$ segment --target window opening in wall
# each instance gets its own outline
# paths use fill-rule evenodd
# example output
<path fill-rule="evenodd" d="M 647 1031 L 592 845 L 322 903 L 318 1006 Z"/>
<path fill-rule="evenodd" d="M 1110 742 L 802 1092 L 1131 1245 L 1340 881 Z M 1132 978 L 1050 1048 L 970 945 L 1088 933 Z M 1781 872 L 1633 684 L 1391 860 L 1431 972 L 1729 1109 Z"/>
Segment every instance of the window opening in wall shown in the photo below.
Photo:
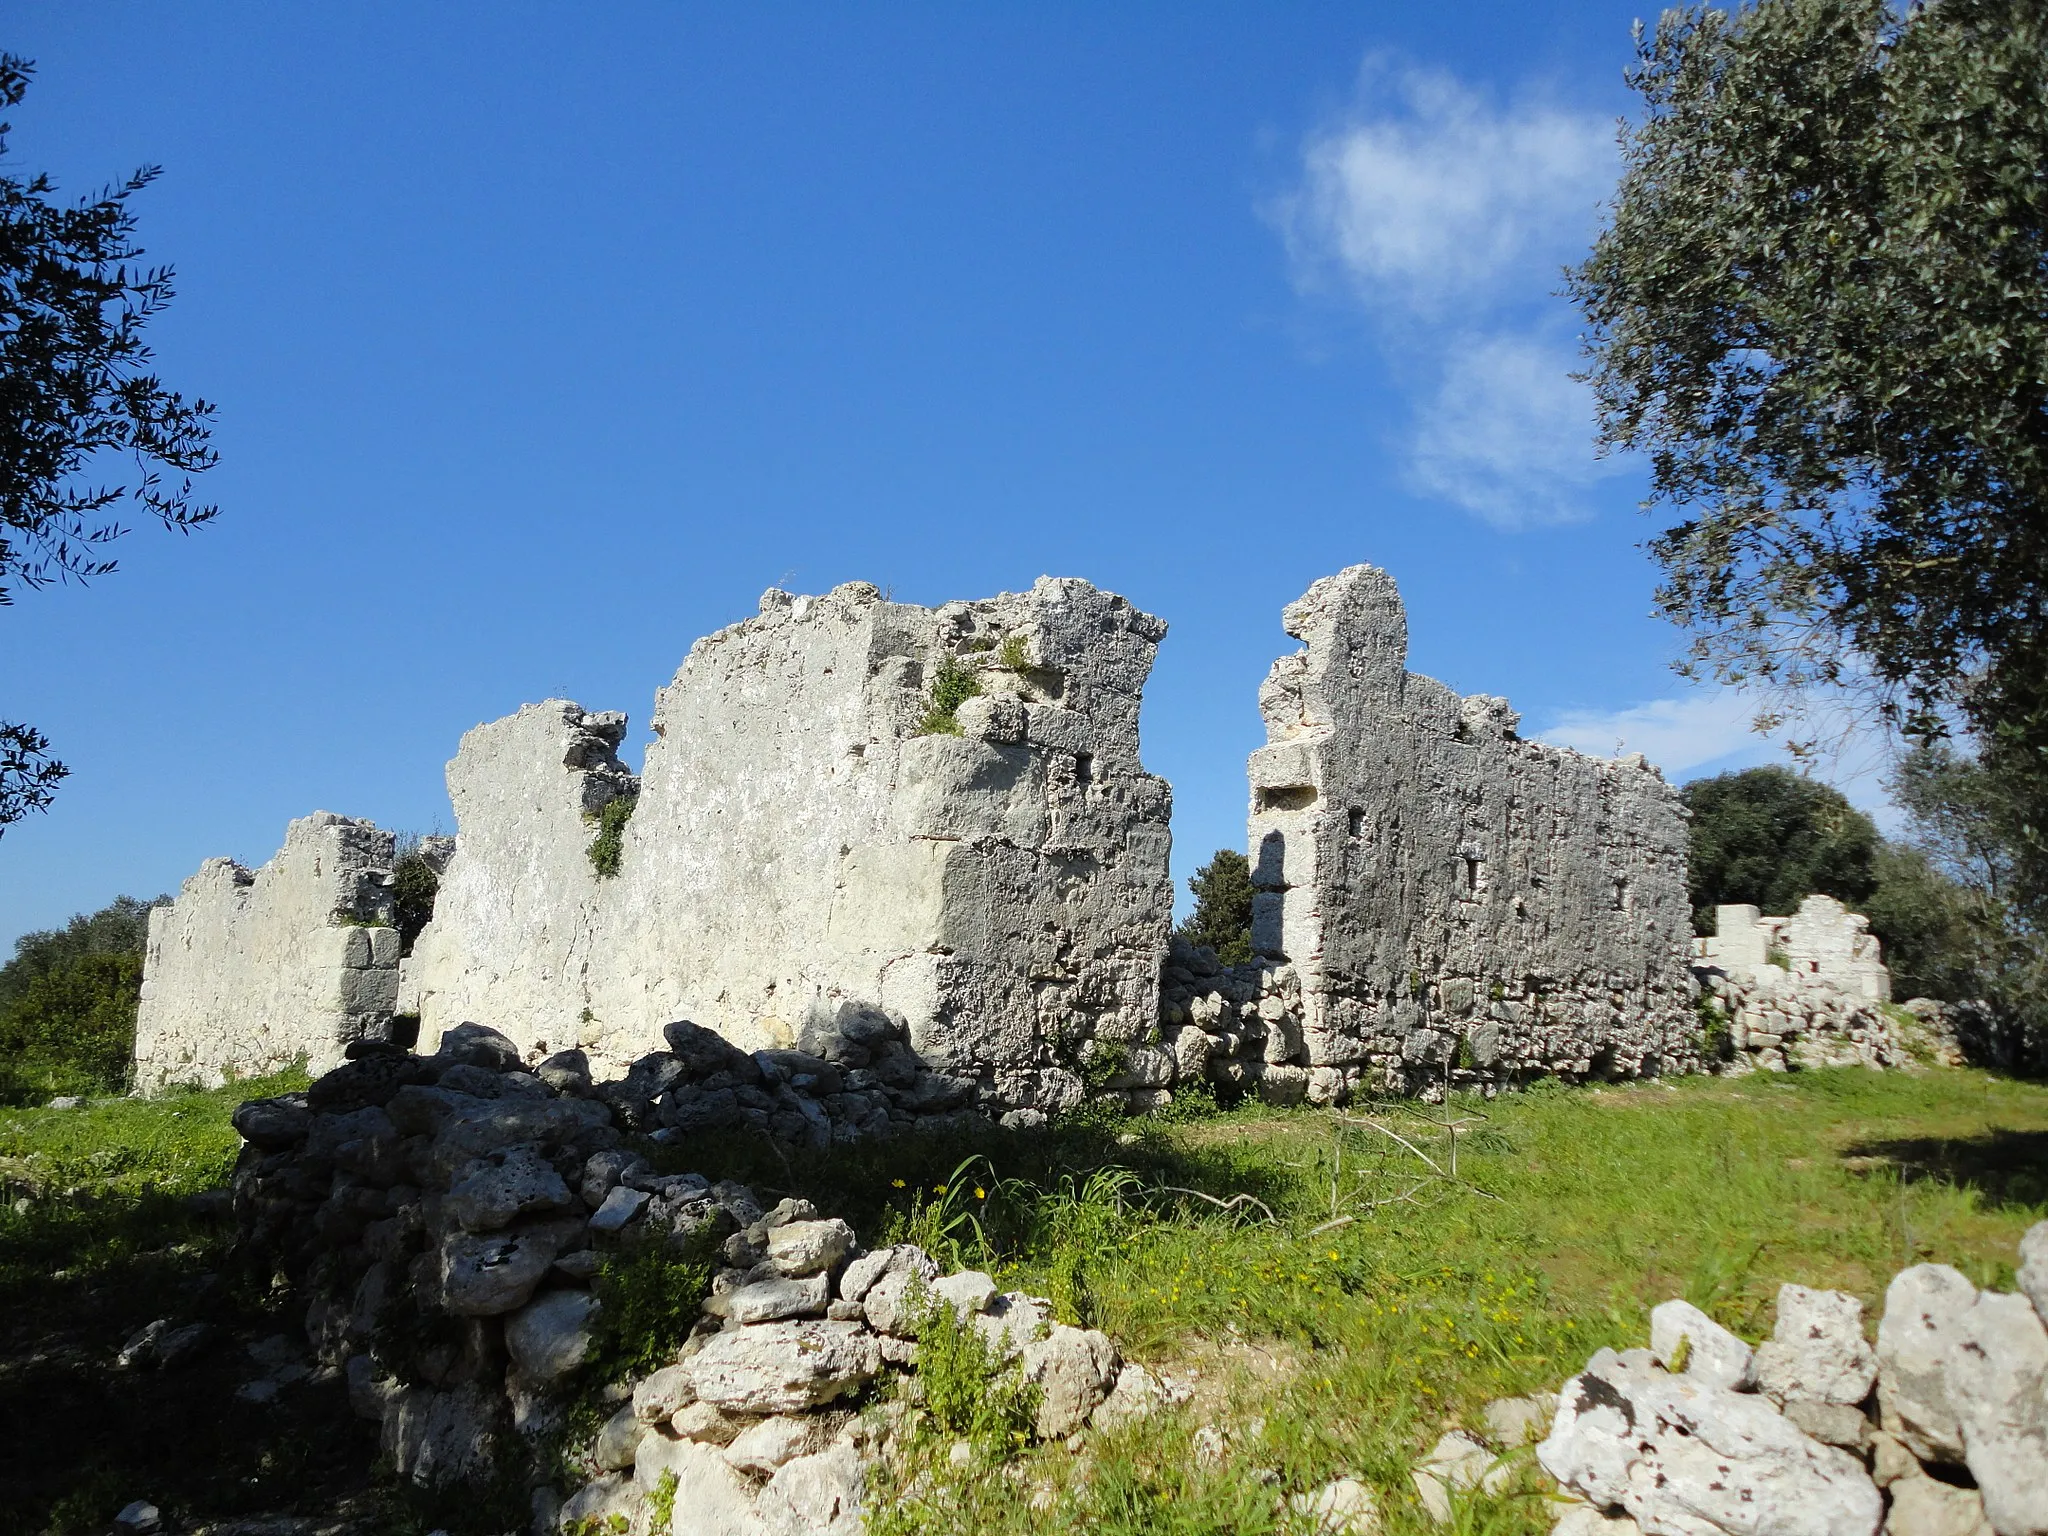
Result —
<path fill-rule="evenodd" d="M 1308 809 L 1314 805 L 1319 795 L 1315 786 L 1289 786 L 1261 787 L 1256 791 L 1256 803 L 1258 811 L 1292 811 Z"/>
<path fill-rule="evenodd" d="M 1364 811 L 1357 809 L 1353 809 L 1348 812 L 1348 836 L 1354 840 L 1362 837 L 1364 831 L 1365 819 Z"/>
<path fill-rule="evenodd" d="M 1464 859 L 1465 891 L 1469 894 L 1476 894 L 1479 888 L 1482 865 L 1482 861 L 1477 857 L 1467 855 Z"/>
<path fill-rule="evenodd" d="M 1076 776 L 1079 783 L 1085 785 L 1093 782 L 1093 758 L 1091 753 L 1079 753 L 1076 758 Z"/>
<path fill-rule="evenodd" d="M 1613 910 L 1622 911 L 1627 910 L 1628 891 L 1629 881 L 1624 877 L 1616 877 L 1613 883 Z"/>

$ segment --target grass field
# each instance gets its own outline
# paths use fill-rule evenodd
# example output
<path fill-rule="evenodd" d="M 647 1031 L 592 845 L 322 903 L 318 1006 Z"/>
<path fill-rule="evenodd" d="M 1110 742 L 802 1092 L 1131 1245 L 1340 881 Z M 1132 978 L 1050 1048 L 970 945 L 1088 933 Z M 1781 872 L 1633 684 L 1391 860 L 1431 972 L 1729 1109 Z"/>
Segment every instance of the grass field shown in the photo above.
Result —
<path fill-rule="evenodd" d="M 1956 1265 L 1980 1284 L 2010 1287 L 2017 1237 L 2048 1212 L 2048 1088 L 1962 1071 L 1888 1075 L 1849 1070 L 1532 1092 L 1380 1114 L 1378 1130 L 1315 1111 L 1244 1110 L 1175 1122 L 1079 1122 L 1043 1134 L 908 1139 L 808 1158 L 753 1144 L 661 1149 L 667 1164 L 750 1180 L 763 1194 L 805 1193 L 874 1240 L 908 1233 L 1110 1332 L 1129 1354 L 1191 1382 L 1192 1402 L 1115 1434 L 952 1468 L 940 1443 L 880 1498 L 878 1532 L 1253 1532 L 1285 1530 L 1283 1497 L 1348 1472 L 1375 1486 L 1391 1532 L 1426 1529 L 1406 1472 L 1449 1424 L 1472 1423 L 1488 1398 L 1554 1387 L 1600 1345 L 1642 1343 L 1650 1305 L 1683 1294 L 1747 1337 L 1765 1334 L 1781 1281 L 1841 1287 L 1875 1304 L 1893 1271 L 1928 1258 Z M 220 1182 L 232 1157 L 231 1094 L 0 1116 L 0 1173 L 41 1193 L 0 1213 L 0 1431 L 27 1457 L 0 1532 L 95 1530 L 135 1496 L 186 1511 L 295 1507 L 312 1513 L 361 1494 L 374 1445 L 331 1388 L 304 1387 L 271 1409 L 236 1417 L 231 1362 L 150 1378 L 116 1377 L 107 1365 L 125 1333 L 156 1316 L 214 1316 L 225 1329 L 286 1331 L 297 1319 L 287 1300 L 230 1262 L 226 1227 L 185 1200 Z M 1533 1482 L 1459 1511 L 1465 1531 L 1544 1532 L 1548 1523 Z M 1211 1463 L 1192 1455 L 1191 1436 L 1205 1424 L 1227 1431 L 1227 1450 Z M 1464 1121 L 1451 1180 L 1448 1132 L 1430 1118 Z"/>

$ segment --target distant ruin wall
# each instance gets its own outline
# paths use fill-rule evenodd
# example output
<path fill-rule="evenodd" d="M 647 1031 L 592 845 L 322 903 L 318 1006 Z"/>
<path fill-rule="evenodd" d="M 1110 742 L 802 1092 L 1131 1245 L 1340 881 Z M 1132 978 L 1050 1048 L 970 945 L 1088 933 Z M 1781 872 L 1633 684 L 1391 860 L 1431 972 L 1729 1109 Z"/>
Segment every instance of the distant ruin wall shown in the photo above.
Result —
<path fill-rule="evenodd" d="M 1077 1054 L 1089 1039 L 1131 1040 L 1156 1028 L 1158 982 L 1171 917 L 1169 787 L 1139 762 L 1138 709 L 1164 624 L 1083 581 L 1044 578 L 1027 593 L 928 608 L 891 602 L 865 582 L 810 598 L 769 591 L 758 616 L 699 641 L 657 703 L 641 781 L 617 761 L 624 720 L 553 700 L 468 732 L 449 771 L 459 844 L 411 966 L 429 1049 L 443 1029 L 469 1020 L 502 1029 L 528 1051 L 576 1046 L 615 1064 L 660 1047 L 663 1024 L 688 1017 L 748 1049 L 824 1047 L 848 1008 L 897 1015 L 927 1066 L 975 1078 L 992 1104 L 1057 1110 L 1078 1097 Z M 615 877 L 600 878 L 587 856 L 596 812 L 613 796 L 638 790 Z M 968 673 L 981 691 L 957 707 L 956 733 L 921 729 L 942 663 Z"/>
<path fill-rule="evenodd" d="M 1363 564 L 1318 581 L 1284 612 L 1284 626 L 1305 648 L 1276 662 L 1259 694 L 1269 742 L 1251 756 L 1249 839 L 1255 894 L 1253 948 L 1270 965 L 1290 967 L 1299 985 L 1299 1049 L 1279 1059 L 1411 1091 L 1448 1077 L 1497 1082 L 1539 1072 L 1624 1075 L 1697 1066 L 1686 873 L 1687 826 L 1677 792 L 1639 755 L 1608 762 L 1519 738 L 1517 717 L 1503 699 L 1461 696 L 1435 680 L 1406 671 L 1406 613 L 1391 577 Z"/>
<path fill-rule="evenodd" d="M 351 1041 L 387 1035 L 397 990 L 399 934 L 391 925 L 390 871 L 395 836 L 364 822 L 320 812 L 290 823 L 280 853 L 253 873 L 226 858 L 208 859 L 184 885 L 175 902 L 151 913 L 136 1040 L 136 1085 L 147 1090 L 184 1082 L 217 1085 L 230 1076 L 252 1076 L 280 1069 L 303 1055 L 315 1073 L 337 1064 Z"/>

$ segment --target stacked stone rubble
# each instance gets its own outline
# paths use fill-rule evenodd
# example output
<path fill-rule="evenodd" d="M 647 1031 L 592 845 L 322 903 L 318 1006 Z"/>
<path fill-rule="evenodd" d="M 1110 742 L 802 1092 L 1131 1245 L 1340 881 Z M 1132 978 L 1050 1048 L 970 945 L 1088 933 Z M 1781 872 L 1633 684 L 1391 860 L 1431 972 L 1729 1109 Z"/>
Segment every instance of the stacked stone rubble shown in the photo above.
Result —
<path fill-rule="evenodd" d="M 2048 1536 L 2048 1223 L 2040 1223 L 2021 1242 L 2018 1294 L 1983 1291 L 1948 1266 L 1924 1264 L 1903 1271 L 1890 1282 L 1873 1347 L 1864 1332 L 1862 1303 L 1851 1295 L 1787 1284 L 1780 1291 L 1774 1335 L 1753 1348 L 1692 1305 L 1676 1299 L 1653 1309 L 1649 1349 L 1603 1350 L 1562 1391 L 1538 1460 L 1570 1493 L 1593 1507 L 1566 1519 L 1576 1531 L 1810 1536 L 1932 1536 Z"/>
<path fill-rule="evenodd" d="M 356 1411 L 379 1424 L 384 1453 L 398 1473 L 425 1484 L 469 1480 L 537 1465 L 534 1446 L 563 1429 L 563 1410 L 585 1367 L 602 1303 L 591 1286 L 608 1253 L 655 1243 L 720 1261 L 700 1321 L 671 1361 L 641 1380 L 599 1384 L 618 1409 L 578 1457 L 590 1480 L 571 1494 L 536 1485 L 534 1499 L 550 1530 L 604 1530 L 613 1514 L 652 1534 L 661 1508 L 674 1510 L 675 1532 L 760 1536 L 857 1532 L 868 1466 L 882 1451 L 902 1410 L 878 1406 L 884 1377 L 915 1367 L 919 1326 L 933 1306 L 951 1306 L 1037 1389 L 1036 1434 L 1054 1439 L 1158 1405 L 1165 1390 L 1101 1334 L 1058 1323 L 1044 1300 L 1002 1292 L 982 1273 L 947 1274 L 911 1245 L 864 1252 L 848 1225 L 794 1199 L 765 1211 L 747 1187 L 694 1174 L 660 1174 L 624 1144 L 617 1120 L 634 1118 L 639 1092 L 590 1082 L 573 1059 L 526 1071 L 512 1040 L 471 1026 L 453 1031 L 432 1058 L 377 1049 L 320 1078 L 307 1093 L 245 1103 L 235 1120 L 247 1143 L 233 1186 L 244 1243 L 311 1294 L 306 1329 L 318 1356 L 345 1372 Z"/>
<path fill-rule="evenodd" d="M 365 822 L 320 812 L 290 823 L 280 853 L 255 872 L 224 858 L 208 859 L 171 905 L 152 910 L 135 1046 L 136 1084 L 145 1091 L 183 1082 L 215 1086 L 229 1076 L 252 1076 L 282 1069 L 302 1057 L 317 1071 L 337 1063 L 350 1042 L 387 1036 L 398 993 L 399 935 L 393 924 L 390 888 L 394 835 Z"/>
<path fill-rule="evenodd" d="M 1867 920 L 1830 896 L 1808 895 L 1792 917 L 1766 917 L 1750 904 L 1717 908 L 1717 935 L 1694 940 L 1694 972 L 1727 1030 L 1724 1071 L 1774 1070 L 1849 1065 L 1893 1067 L 1917 1063 L 1959 1065 L 1964 1059 L 1949 1008 L 1922 998 L 1892 1009 L 1890 976 Z"/>

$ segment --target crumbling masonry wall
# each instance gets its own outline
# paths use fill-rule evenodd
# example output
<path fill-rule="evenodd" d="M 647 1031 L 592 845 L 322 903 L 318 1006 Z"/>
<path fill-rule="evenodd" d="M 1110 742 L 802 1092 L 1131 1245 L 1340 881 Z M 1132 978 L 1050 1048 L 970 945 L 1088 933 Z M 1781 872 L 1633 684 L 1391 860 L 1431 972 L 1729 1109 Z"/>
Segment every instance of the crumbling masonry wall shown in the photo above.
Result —
<path fill-rule="evenodd" d="M 280 853 L 255 872 L 224 858 L 209 859 L 185 882 L 175 902 L 151 913 L 136 1040 L 136 1085 L 146 1090 L 181 1083 L 219 1084 L 230 1076 L 253 1076 L 285 1067 L 302 1056 L 316 1073 L 337 1064 L 351 1041 L 386 1037 L 397 997 L 399 934 L 391 924 L 390 870 L 395 836 L 372 825 L 322 811 L 290 823 Z"/>
<path fill-rule="evenodd" d="M 470 1020 L 502 1029 L 528 1051 L 577 1046 L 614 1065 L 660 1047 L 663 1024 L 688 1017 L 747 1049 L 827 1050 L 842 1021 L 872 1010 L 896 1017 L 927 1067 L 972 1081 L 992 1106 L 1057 1110 L 1080 1095 L 1074 1066 L 1089 1039 L 1132 1040 L 1156 1028 L 1158 980 L 1171 916 L 1168 785 L 1142 768 L 1137 735 L 1141 694 L 1165 625 L 1084 581 L 1043 578 L 1029 592 L 929 608 L 889 601 L 865 582 L 806 598 L 770 590 L 755 617 L 699 641 L 657 703 L 641 781 L 617 761 L 624 720 L 553 700 L 469 732 L 448 771 L 459 842 L 412 963 L 428 1048 L 445 1028 Z M 638 791 L 616 877 L 600 878 L 587 857 L 595 812 L 614 795 Z M 969 673 L 982 691 L 957 707 L 957 733 L 921 730 L 942 661 Z"/>
<path fill-rule="evenodd" d="M 1255 952 L 1283 974 L 1279 1027 L 1298 1026 L 1300 1040 L 1260 1051 L 1268 1063 L 1342 1070 L 1347 1089 L 1362 1081 L 1414 1091 L 1449 1077 L 1493 1082 L 1533 1073 L 1624 1075 L 1697 1066 L 1697 1031 L 1691 999 L 1686 817 L 1675 790 L 1639 755 L 1609 762 L 1519 738 L 1516 716 L 1503 699 L 1461 696 L 1435 680 L 1406 671 L 1406 613 L 1391 577 L 1364 564 L 1320 580 L 1284 612 L 1284 626 L 1305 648 L 1276 662 L 1259 694 L 1269 741 L 1249 759 Z"/>

